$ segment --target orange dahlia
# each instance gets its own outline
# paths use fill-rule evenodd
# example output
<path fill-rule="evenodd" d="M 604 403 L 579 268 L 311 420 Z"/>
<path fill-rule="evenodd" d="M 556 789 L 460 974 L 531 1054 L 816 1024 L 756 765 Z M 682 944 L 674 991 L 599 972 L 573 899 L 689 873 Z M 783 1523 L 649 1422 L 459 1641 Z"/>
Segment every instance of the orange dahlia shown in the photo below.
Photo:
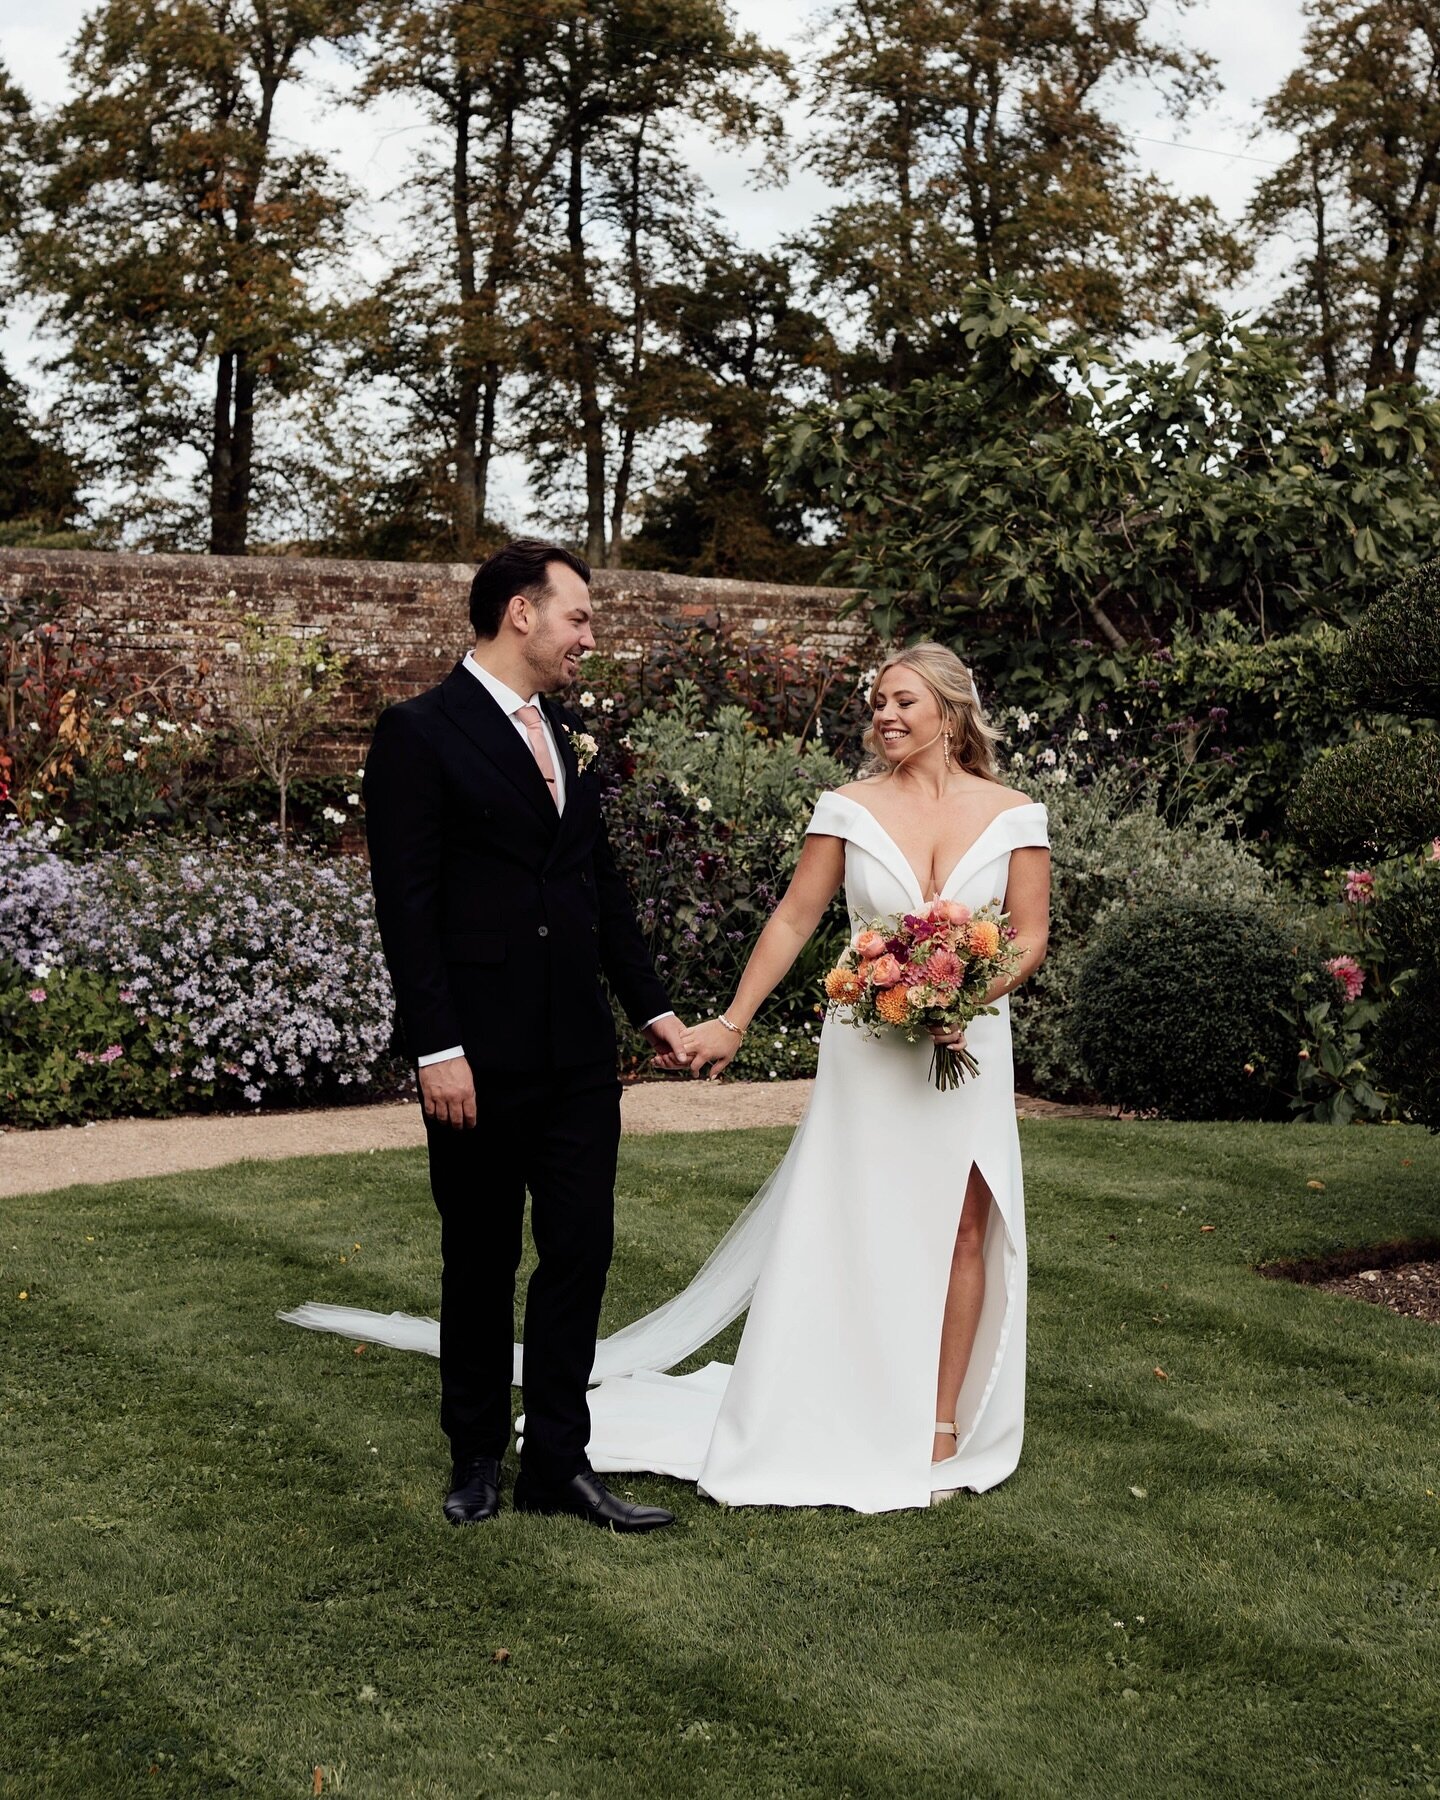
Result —
<path fill-rule="evenodd" d="M 839 1003 L 852 1003 L 860 997 L 864 985 L 855 971 L 841 967 L 827 973 L 824 983 L 826 994 L 831 1001 Z"/>
<path fill-rule="evenodd" d="M 970 927 L 967 936 L 969 948 L 974 955 L 987 958 L 995 955 L 999 949 L 1000 935 L 998 926 L 993 922 L 986 920 L 975 921 Z"/>
<path fill-rule="evenodd" d="M 895 1026 L 902 1026 L 909 1021 L 909 1003 L 908 992 L 904 987 L 897 986 L 879 991 L 876 998 L 876 1012 L 885 1022 Z"/>

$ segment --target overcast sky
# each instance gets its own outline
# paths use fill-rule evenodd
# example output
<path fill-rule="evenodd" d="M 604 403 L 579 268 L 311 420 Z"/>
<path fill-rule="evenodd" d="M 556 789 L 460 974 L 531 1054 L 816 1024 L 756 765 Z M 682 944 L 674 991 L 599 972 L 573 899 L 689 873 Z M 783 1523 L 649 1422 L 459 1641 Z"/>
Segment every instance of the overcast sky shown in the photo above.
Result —
<path fill-rule="evenodd" d="M 1160 29 L 1216 59 L 1224 90 L 1214 105 L 1177 125 L 1150 90 L 1137 85 L 1116 91 L 1113 114 L 1132 132 L 1139 162 L 1183 194 L 1208 194 L 1228 219 L 1238 220 L 1257 180 L 1287 152 L 1286 139 L 1258 131 L 1260 106 L 1297 61 L 1303 25 L 1301 0 L 1203 0 L 1182 14 L 1170 0 L 1159 0 L 1153 16 Z M 379 198 L 400 179 L 415 132 L 403 110 L 394 104 L 366 114 L 326 105 L 312 96 L 281 122 L 289 136 L 331 152 L 356 186 L 373 199 L 372 224 L 384 224 Z M 692 162 L 707 184 L 723 217 L 748 248 L 766 249 L 810 220 L 828 201 L 825 187 L 801 169 L 781 188 L 755 188 L 747 161 L 696 136 L 687 146 Z M 50 105 L 66 95 L 65 53 L 89 7 L 87 0 L 0 0 L 0 57 L 33 101 Z M 771 43 L 799 52 L 805 22 L 815 9 L 807 0 L 730 0 L 738 22 Z M 36 349 L 26 320 L 16 316 L 0 332 L 0 349 L 13 373 L 44 390 Z M 502 505 L 513 523 L 523 523 L 526 507 L 522 469 L 508 459 L 500 475 Z M 1225 299 L 1233 307 L 1255 305 L 1274 287 L 1274 259 Z M 348 84 L 345 66 L 335 59 L 322 71 L 337 90 Z M 793 136 L 804 137 L 804 109 L 795 106 L 788 119 Z"/>

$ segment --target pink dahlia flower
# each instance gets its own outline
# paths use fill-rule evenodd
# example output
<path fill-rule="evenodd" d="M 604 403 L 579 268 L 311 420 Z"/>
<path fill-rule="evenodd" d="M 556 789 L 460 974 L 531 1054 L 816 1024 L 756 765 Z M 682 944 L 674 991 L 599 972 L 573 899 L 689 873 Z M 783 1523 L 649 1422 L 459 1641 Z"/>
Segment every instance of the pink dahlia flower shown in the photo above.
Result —
<path fill-rule="evenodd" d="M 1324 966 L 1341 987 L 1348 1002 L 1353 1002 L 1358 999 L 1364 988 L 1365 982 L 1364 972 L 1356 960 L 1348 955 L 1340 955 L 1328 960 Z"/>

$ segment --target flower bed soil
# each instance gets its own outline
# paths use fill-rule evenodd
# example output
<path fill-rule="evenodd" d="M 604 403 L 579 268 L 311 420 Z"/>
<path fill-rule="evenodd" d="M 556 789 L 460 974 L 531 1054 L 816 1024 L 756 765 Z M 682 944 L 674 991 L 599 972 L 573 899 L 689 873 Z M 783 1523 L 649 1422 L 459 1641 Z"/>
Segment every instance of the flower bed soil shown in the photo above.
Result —
<path fill-rule="evenodd" d="M 1400 1315 L 1440 1325 L 1440 1240 L 1402 1240 L 1346 1250 L 1327 1257 L 1279 1262 L 1261 1266 L 1257 1272 L 1269 1279 L 1286 1279 L 1389 1308 Z"/>

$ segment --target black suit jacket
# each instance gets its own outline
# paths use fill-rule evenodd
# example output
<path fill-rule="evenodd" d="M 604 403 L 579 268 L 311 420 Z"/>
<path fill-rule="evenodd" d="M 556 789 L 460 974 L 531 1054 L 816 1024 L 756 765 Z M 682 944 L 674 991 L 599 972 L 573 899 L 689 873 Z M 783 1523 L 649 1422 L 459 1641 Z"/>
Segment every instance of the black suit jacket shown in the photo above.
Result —
<path fill-rule="evenodd" d="M 460 663 L 441 685 L 383 712 L 365 765 L 364 789 L 372 878 L 383 948 L 395 990 L 406 1047 L 412 1059 L 461 1044 L 474 1068 L 527 1071 L 615 1060 L 614 1020 L 601 977 L 636 1026 L 670 1009 L 607 840 L 596 774 L 580 772 L 564 725 L 580 723 L 548 700 L 543 703 L 564 760 L 566 805 L 559 815 L 529 747 L 481 683 Z"/>

